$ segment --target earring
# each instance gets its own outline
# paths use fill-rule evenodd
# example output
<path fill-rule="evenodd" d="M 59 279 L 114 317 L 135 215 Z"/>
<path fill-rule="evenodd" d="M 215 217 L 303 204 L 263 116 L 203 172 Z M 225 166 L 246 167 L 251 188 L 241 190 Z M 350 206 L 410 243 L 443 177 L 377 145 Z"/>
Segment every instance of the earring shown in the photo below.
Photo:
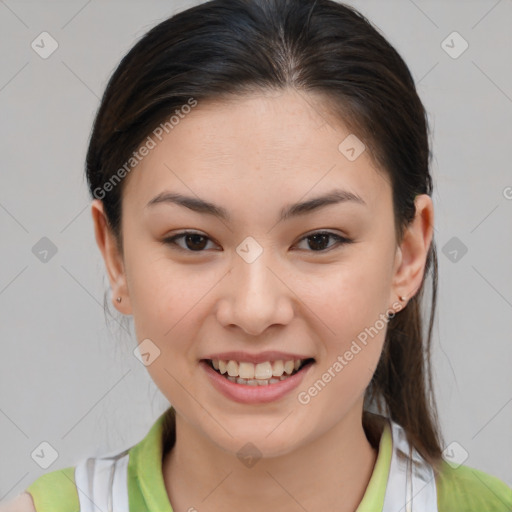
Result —
<path fill-rule="evenodd" d="M 405 301 L 407 297 L 405 296 L 399 296 L 399 300 L 401 301 Z"/>
<path fill-rule="evenodd" d="M 116 297 L 118 298 L 116 299 L 118 303 L 120 303 L 122 299 L 122 297 L 118 296 L 120 297 Z"/>

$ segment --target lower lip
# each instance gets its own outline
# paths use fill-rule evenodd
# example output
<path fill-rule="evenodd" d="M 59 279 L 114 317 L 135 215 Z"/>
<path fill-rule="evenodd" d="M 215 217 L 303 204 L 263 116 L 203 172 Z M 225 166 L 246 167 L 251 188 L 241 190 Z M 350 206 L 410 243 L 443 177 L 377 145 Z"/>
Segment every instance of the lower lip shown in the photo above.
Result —
<path fill-rule="evenodd" d="M 303 369 L 286 379 L 273 384 L 252 386 L 244 384 L 233 383 L 225 377 L 215 371 L 205 360 L 199 362 L 205 370 L 215 388 L 228 398 L 237 402 L 251 404 L 272 402 L 281 398 L 299 386 L 305 376 L 310 370 L 314 363 L 310 363 Z"/>

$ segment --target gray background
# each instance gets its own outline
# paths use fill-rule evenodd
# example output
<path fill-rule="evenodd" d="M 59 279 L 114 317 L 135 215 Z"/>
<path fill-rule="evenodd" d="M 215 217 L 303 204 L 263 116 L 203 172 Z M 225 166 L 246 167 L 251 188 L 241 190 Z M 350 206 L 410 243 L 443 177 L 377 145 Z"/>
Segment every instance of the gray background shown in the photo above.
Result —
<path fill-rule="evenodd" d="M 168 404 L 132 352 L 136 345 L 131 324 L 113 309 L 106 323 L 102 305 L 108 283 L 100 253 L 95 243 L 88 196 L 83 175 L 85 151 L 93 118 L 106 82 L 124 54 L 151 26 L 193 3 L 174 1 L 28 1 L 0 0 L 0 66 L 1 158 L 0 215 L 1 250 L 0 281 L 0 334 L 2 353 L 0 360 L 0 499 L 14 497 L 41 474 L 73 465 L 84 456 L 119 450 L 139 441 Z M 512 135 L 512 4 L 511 0 L 447 1 L 418 0 L 382 1 L 351 2 L 373 21 L 407 61 L 428 111 L 433 134 L 435 231 L 440 263 L 439 309 L 434 331 L 435 378 L 443 433 L 454 463 L 458 460 L 492 474 L 512 485 L 512 176 L 510 158 Z M 56 52 L 44 60 L 30 45 L 45 30 L 59 43 Z M 45 470 L 30 456 L 45 440 L 58 452 L 58 458 Z M 45 262 L 35 256 L 42 237 L 49 238 L 58 251 Z M 455 30 L 470 44 L 465 52 L 453 59 L 462 46 L 462 39 L 445 39 Z"/>

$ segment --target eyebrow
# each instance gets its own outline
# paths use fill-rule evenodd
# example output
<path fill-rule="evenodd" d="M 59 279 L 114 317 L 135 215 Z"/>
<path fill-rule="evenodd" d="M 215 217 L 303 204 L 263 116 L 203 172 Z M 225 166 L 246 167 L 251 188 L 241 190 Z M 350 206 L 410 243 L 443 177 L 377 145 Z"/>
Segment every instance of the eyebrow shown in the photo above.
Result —
<path fill-rule="evenodd" d="M 281 210 L 279 219 L 282 221 L 290 218 L 308 213 L 329 205 L 350 202 L 355 204 L 366 205 L 366 203 L 361 197 L 354 193 L 340 189 L 335 189 L 326 194 L 303 202 L 297 203 L 287 206 Z M 154 206 L 158 204 L 177 204 L 199 213 L 208 214 L 230 222 L 231 217 L 228 211 L 224 208 L 196 197 L 192 197 L 166 191 L 157 195 L 147 203 L 146 208 Z"/>

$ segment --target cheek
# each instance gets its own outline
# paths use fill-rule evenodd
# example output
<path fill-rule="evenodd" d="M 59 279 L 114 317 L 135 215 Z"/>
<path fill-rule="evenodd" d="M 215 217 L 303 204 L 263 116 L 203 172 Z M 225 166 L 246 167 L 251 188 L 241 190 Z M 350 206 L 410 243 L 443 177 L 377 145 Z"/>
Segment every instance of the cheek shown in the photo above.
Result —
<path fill-rule="evenodd" d="M 160 344 L 166 339 L 172 336 L 179 325 L 180 319 L 184 318 L 197 301 L 197 283 L 193 273 L 184 267 L 172 263 L 166 258 L 161 249 L 151 251 L 141 245 L 129 247 L 127 243 L 127 256 L 128 282 L 132 312 L 138 340 L 149 338 Z"/>
<path fill-rule="evenodd" d="M 128 264 L 130 297 L 136 335 L 139 342 L 147 338 L 154 342 L 160 350 L 162 357 L 159 362 L 168 365 L 174 369 L 179 369 L 177 361 L 187 359 L 193 364 L 197 356 L 193 351 L 195 347 L 191 340 L 198 339 L 200 330 L 212 307 L 211 294 L 215 292 L 215 285 L 226 271 L 222 269 L 189 263 L 181 264 L 171 260 L 165 253 L 165 249 L 145 250 L 141 247 L 133 247 Z"/>
<path fill-rule="evenodd" d="M 345 339 L 349 336 L 353 336 L 360 329 L 373 324 L 390 307 L 387 303 L 389 295 L 390 283 L 390 276 L 383 263 L 371 262 L 359 256 L 338 265 L 331 265 L 304 284 L 303 293 L 304 301 L 332 331 L 336 333 L 335 337 Z"/>
<path fill-rule="evenodd" d="M 196 315 L 203 314 L 201 298 L 211 286 L 199 277 L 198 272 L 172 263 L 167 258 L 160 256 L 151 258 L 141 252 L 140 254 L 132 253 L 130 280 L 130 294 L 135 334 L 138 342 L 148 339 L 155 345 L 149 345 L 157 356 L 146 368 L 153 381 L 170 402 L 180 406 L 180 397 L 184 394 L 180 382 L 194 377 L 191 371 L 192 365 L 183 363 L 187 360 L 194 361 L 193 346 L 190 341 L 201 326 Z"/>
<path fill-rule="evenodd" d="M 321 338 L 325 354 L 323 358 L 321 372 L 331 372 L 325 377 L 337 383 L 329 387 L 333 393 L 343 395 L 345 401 L 353 399 L 355 391 L 364 392 L 378 364 L 388 325 L 386 316 L 389 306 L 387 302 L 389 297 L 390 276 L 383 262 L 361 254 L 337 266 L 331 265 L 324 275 L 317 275 L 303 290 L 307 295 L 305 302 L 319 319 L 316 323 L 321 328 L 317 333 Z M 333 373 L 337 378 L 332 378 Z"/>

